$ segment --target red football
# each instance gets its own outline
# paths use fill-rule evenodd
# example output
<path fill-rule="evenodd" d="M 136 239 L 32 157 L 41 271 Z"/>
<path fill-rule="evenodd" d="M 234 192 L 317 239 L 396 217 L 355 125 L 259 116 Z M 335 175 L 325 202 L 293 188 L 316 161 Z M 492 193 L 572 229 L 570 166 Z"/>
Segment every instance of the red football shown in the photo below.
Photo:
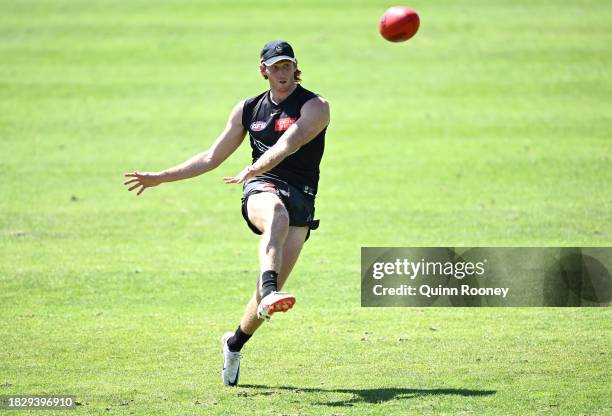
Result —
<path fill-rule="evenodd" d="M 420 23 L 419 17 L 416 11 L 405 6 L 394 6 L 385 11 L 380 20 L 379 27 L 380 34 L 387 40 L 394 42 L 400 42 L 408 40 L 415 35 L 418 30 Z"/>

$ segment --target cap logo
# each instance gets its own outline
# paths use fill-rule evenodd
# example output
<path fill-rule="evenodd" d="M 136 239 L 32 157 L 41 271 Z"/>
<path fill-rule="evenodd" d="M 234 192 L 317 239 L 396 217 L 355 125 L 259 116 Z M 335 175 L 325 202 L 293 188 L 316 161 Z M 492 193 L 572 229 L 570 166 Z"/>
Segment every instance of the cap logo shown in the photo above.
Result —
<path fill-rule="evenodd" d="M 278 53 L 281 53 L 283 49 L 281 45 L 279 45 L 275 47 L 275 51 Z"/>

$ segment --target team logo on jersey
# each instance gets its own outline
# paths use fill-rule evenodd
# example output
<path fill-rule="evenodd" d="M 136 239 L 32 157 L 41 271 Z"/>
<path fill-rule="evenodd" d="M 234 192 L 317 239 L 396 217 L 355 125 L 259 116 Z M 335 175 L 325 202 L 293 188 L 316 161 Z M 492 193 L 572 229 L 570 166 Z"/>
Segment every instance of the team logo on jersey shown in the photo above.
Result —
<path fill-rule="evenodd" d="M 254 121 L 250 126 L 250 128 L 251 130 L 256 132 L 264 130 L 266 127 L 267 123 L 262 121 Z"/>
<path fill-rule="evenodd" d="M 275 125 L 274 130 L 277 131 L 285 131 L 293 124 L 294 124 L 297 119 L 294 117 L 289 117 L 287 118 L 280 118 L 275 121 Z"/>

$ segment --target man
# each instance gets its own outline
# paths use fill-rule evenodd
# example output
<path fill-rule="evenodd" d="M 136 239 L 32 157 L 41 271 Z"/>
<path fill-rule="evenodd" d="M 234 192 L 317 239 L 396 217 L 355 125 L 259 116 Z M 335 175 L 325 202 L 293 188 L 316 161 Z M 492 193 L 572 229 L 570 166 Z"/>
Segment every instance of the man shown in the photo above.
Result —
<path fill-rule="evenodd" d="M 226 184 L 243 183 L 242 214 L 250 229 L 261 236 L 259 251 L 260 271 L 255 292 L 249 301 L 236 331 L 226 333 L 222 338 L 224 361 L 222 380 L 227 385 L 238 385 L 241 349 L 261 324 L 276 312 L 285 312 L 292 308 L 296 300 L 294 296 L 280 291 L 286 281 L 310 232 L 318 227 L 318 220 L 314 219 L 314 204 L 319 178 L 319 165 L 323 154 L 325 133 L 329 120 L 329 105 L 325 99 L 299 86 L 301 72 L 298 68 L 292 47 L 287 42 L 278 40 L 267 43 L 261 52 L 259 69 L 261 74 L 269 83 L 269 90 L 255 97 L 239 102 L 232 111 L 225 129 L 210 148 L 175 167 L 159 172 L 135 172 L 125 174 L 130 191 L 138 189 L 137 196 L 147 188 L 168 182 L 195 177 L 216 168 L 236 150 L 248 131 L 252 150 L 252 163 L 235 176 L 223 178 Z"/>

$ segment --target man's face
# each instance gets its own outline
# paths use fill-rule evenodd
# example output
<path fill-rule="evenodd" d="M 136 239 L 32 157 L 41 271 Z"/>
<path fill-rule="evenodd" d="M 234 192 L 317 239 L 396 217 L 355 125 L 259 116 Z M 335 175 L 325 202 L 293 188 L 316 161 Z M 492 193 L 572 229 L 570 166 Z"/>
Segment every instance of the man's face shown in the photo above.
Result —
<path fill-rule="evenodd" d="M 268 77 L 271 87 L 282 91 L 290 89 L 294 83 L 294 74 L 297 66 L 291 61 L 287 60 L 283 60 L 270 65 L 271 66 L 260 65 L 260 70 L 262 74 Z"/>

